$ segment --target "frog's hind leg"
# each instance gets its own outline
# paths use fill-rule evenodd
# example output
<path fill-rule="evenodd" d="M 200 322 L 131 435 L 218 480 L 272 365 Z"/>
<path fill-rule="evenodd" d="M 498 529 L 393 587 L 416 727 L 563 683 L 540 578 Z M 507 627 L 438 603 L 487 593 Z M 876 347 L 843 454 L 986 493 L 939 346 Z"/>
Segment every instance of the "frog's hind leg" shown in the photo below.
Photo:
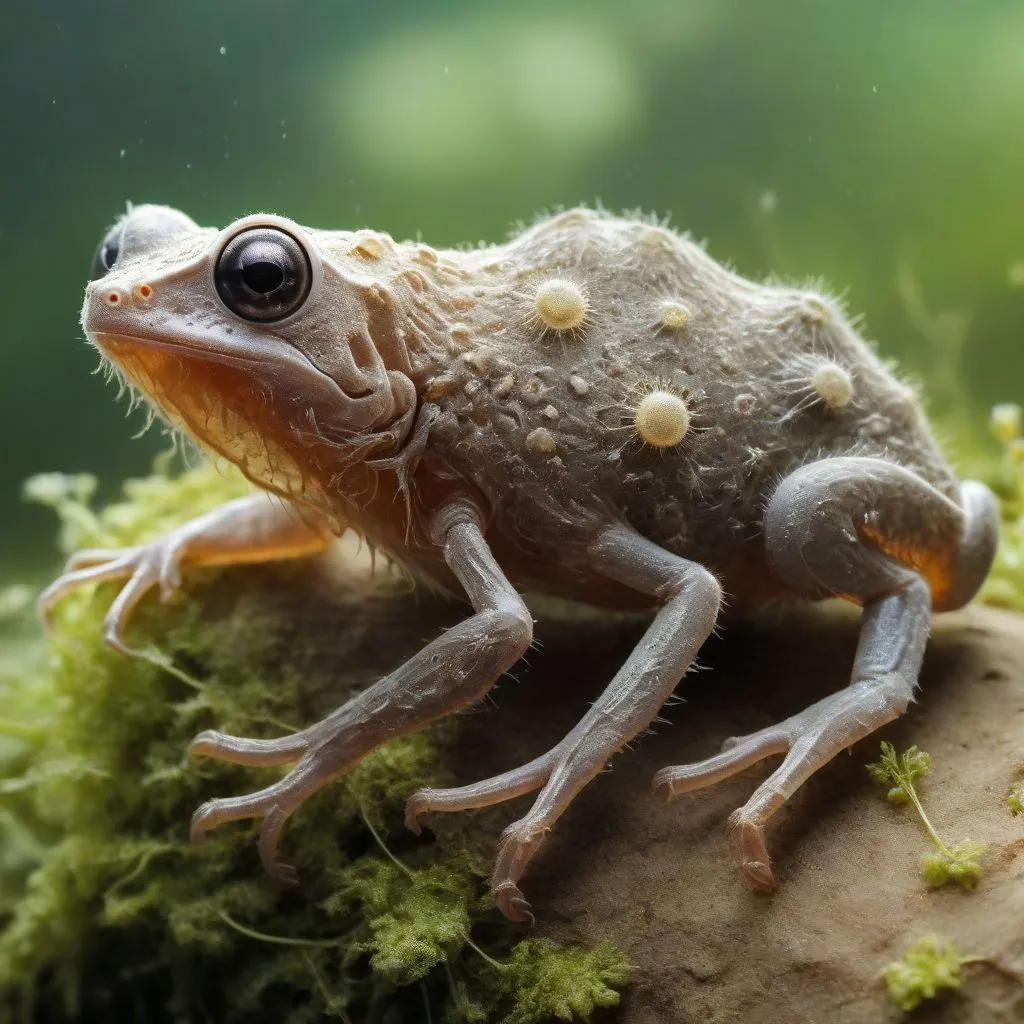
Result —
<path fill-rule="evenodd" d="M 981 484 L 964 483 L 959 506 L 906 469 L 879 459 L 845 457 L 823 460 L 801 468 L 783 481 L 768 504 L 764 525 L 768 559 L 773 571 L 797 593 L 807 597 L 840 596 L 863 604 L 862 626 L 850 686 L 778 724 L 749 735 L 727 740 L 721 753 L 699 763 L 662 769 L 654 778 L 654 789 L 665 798 L 710 786 L 771 755 L 784 754 L 782 763 L 730 820 L 737 830 L 744 873 L 755 888 L 767 890 L 775 887 L 763 834 L 767 821 L 810 775 L 829 762 L 836 754 L 903 713 L 912 699 L 929 631 L 933 601 L 938 611 L 958 607 L 970 600 L 987 573 L 996 547 L 997 521 L 993 497 Z"/>
<path fill-rule="evenodd" d="M 489 780 L 452 790 L 422 790 L 409 800 L 406 822 L 417 831 L 422 815 L 431 810 L 450 811 L 491 805 L 537 789 L 541 790 L 529 813 L 504 830 L 491 885 L 498 906 L 511 920 L 530 921 L 533 915 L 517 883 L 546 835 L 582 788 L 605 767 L 612 756 L 650 725 L 714 627 L 721 602 L 721 588 L 716 578 L 700 565 L 677 557 L 622 525 L 606 528 L 589 549 L 593 571 L 664 601 L 663 607 L 619 672 L 576 727 L 550 751 L 526 765 Z"/>

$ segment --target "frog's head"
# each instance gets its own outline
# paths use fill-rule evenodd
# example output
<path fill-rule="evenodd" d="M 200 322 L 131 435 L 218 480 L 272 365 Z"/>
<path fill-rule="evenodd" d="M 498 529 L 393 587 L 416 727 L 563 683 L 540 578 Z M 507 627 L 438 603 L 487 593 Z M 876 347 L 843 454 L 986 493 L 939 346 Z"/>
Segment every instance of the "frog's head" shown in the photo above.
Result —
<path fill-rule="evenodd" d="M 227 457 L 255 482 L 287 496 L 311 498 L 347 462 L 405 439 L 415 407 L 415 392 L 391 338 L 379 346 L 365 296 L 369 288 L 315 242 L 313 235 L 288 219 L 267 215 L 246 216 L 223 231 L 202 228 L 171 207 L 135 206 L 112 227 L 99 246 L 82 313 L 82 324 L 91 342 L 135 389 L 141 392 L 163 418 L 212 451 Z"/>

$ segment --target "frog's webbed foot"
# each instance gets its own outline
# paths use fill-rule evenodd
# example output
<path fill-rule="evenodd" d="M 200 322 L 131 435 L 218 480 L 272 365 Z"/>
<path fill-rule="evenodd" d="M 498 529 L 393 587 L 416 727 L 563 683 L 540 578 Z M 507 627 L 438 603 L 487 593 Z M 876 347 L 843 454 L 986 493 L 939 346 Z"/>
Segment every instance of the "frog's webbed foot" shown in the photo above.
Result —
<path fill-rule="evenodd" d="M 103 637 L 111 646 L 125 654 L 133 653 L 124 640 L 124 633 L 137 606 L 150 590 L 159 586 L 161 600 L 168 601 L 181 586 L 181 567 L 255 562 L 296 557 L 314 553 L 326 547 L 332 537 L 327 524 L 302 515 L 292 506 L 262 494 L 234 500 L 173 530 L 152 543 L 125 549 L 87 549 L 72 554 L 62 574 L 39 595 L 38 608 L 45 625 L 49 623 L 55 604 L 80 586 L 118 580 L 126 580 L 104 619 Z"/>
<path fill-rule="evenodd" d="M 452 811 L 489 806 L 538 789 L 540 793 L 528 814 L 505 829 L 500 841 L 491 887 L 497 907 L 513 921 L 533 921 L 531 908 L 517 884 L 545 837 L 582 788 L 607 765 L 610 758 L 650 724 L 715 625 L 722 593 L 717 579 L 699 565 L 674 556 L 625 527 L 613 526 L 603 531 L 589 550 L 594 571 L 665 602 L 645 635 L 615 677 L 577 726 L 555 747 L 522 767 L 468 786 L 445 790 L 423 789 L 412 796 L 407 804 L 406 822 L 416 832 L 429 811 Z"/>
<path fill-rule="evenodd" d="M 351 699 L 325 719 L 293 735 L 271 740 L 246 739 L 208 730 L 194 738 L 190 753 L 254 767 L 295 763 L 289 773 L 278 782 L 252 794 L 212 800 L 201 806 L 192 818 L 192 841 L 201 842 L 211 830 L 229 821 L 263 817 L 258 846 L 262 862 L 270 875 L 287 882 L 294 874 L 277 860 L 277 847 L 287 818 L 308 798 L 331 781 L 345 774 L 371 751 L 387 741 L 477 702 L 498 678 L 526 652 L 532 640 L 532 620 L 525 606 L 494 560 L 481 532 L 480 518 L 473 507 L 460 499 L 437 514 L 431 536 L 443 549 L 445 560 L 466 591 L 476 614 L 445 632 L 394 672 Z"/>
<path fill-rule="evenodd" d="M 877 459 L 836 458 L 805 466 L 783 481 L 771 500 L 764 520 L 768 558 L 775 572 L 797 592 L 812 598 L 834 594 L 862 602 L 864 611 L 851 685 L 776 725 L 725 742 L 722 752 L 699 763 L 661 769 L 653 779 L 655 791 L 666 798 L 713 785 L 772 755 L 784 754 L 782 763 L 730 819 L 738 834 L 743 871 L 755 889 L 769 890 L 775 886 L 764 837 L 764 825 L 805 780 L 844 749 L 902 714 L 912 699 L 929 630 L 934 590 L 937 608 L 951 608 L 969 601 L 987 573 L 996 545 L 995 503 L 986 488 L 970 481 L 963 486 L 960 507 L 905 469 Z"/>

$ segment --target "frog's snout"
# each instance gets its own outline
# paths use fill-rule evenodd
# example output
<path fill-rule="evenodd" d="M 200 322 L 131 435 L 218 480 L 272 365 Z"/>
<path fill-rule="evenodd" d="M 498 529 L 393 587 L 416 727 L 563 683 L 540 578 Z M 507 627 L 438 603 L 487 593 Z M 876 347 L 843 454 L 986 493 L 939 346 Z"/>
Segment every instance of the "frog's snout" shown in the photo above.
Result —
<path fill-rule="evenodd" d="M 155 295 L 155 287 L 147 279 L 134 282 L 112 276 L 91 282 L 87 285 L 82 314 L 82 324 L 86 332 L 111 331 L 125 326 L 125 318 L 142 311 L 151 305 Z"/>
<path fill-rule="evenodd" d="M 987 577 L 994 560 L 999 540 L 999 512 L 997 500 L 990 489 L 979 481 L 964 481 L 961 486 L 961 507 L 965 518 L 956 559 L 952 587 L 936 611 L 954 610 L 964 606 L 975 596 Z"/>

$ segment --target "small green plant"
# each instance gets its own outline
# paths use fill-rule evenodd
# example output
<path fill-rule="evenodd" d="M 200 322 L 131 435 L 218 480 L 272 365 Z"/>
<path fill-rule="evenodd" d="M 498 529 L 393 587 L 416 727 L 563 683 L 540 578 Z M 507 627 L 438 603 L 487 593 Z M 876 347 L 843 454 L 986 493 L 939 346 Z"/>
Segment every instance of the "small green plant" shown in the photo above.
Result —
<path fill-rule="evenodd" d="M 1024 611 L 1024 424 L 1024 414 L 1019 404 L 1003 403 L 992 407 L 989 423 L 990 432 L 1003 448 L 1002 460 L 993 472 L 985 474 L 987 481 L 999 497 L 1001 506 L 1001 520 L 1000 543 L 992 570 L 980 596 L 985 603 Z"/>
<path fill-rule="evenodd" d="M 962 968 L 967 964 L 980 962 L 982 957 L 962 956 L 953 942 L 942 940 L 933 935 L 924 937 L 907 949 L 901 958 L 886 965 L 881 974 L 894 1005 L 905 1011 L 913 1010 L 926 1000 L 933 999 L 943 991 L 958 990 L 962 983 Z"/>
<path fill-rule="evenodd" d="M 986 850 L 985 846 L 968 838 L 950 847 L 940 837 L 928 818 L 914 784 L 914 780 L 927 774 L 931 767 L 931 757 L 914 745 L 900 755 L 889 742 L 882 741 L 880 761 L 866 765 L 871 777 L 879 784 L 888 787 L 887 798 L 894 803 L 909 803 L 916 811 L 937 852 L 923 854 L 920 863 L 922 877 L 929 888 L 940 888 L 952 880 L 965 889 L 973 889 L 983 874 L 979 860 Z"/>
<path fill-rule="evenodd" d="M 1024 814 L 1024 768 L 1018 768 L 1015 774 L 1015 780 L 1008 790 L 1004 801 L 1012 816 L 1016 816 Z"/>

